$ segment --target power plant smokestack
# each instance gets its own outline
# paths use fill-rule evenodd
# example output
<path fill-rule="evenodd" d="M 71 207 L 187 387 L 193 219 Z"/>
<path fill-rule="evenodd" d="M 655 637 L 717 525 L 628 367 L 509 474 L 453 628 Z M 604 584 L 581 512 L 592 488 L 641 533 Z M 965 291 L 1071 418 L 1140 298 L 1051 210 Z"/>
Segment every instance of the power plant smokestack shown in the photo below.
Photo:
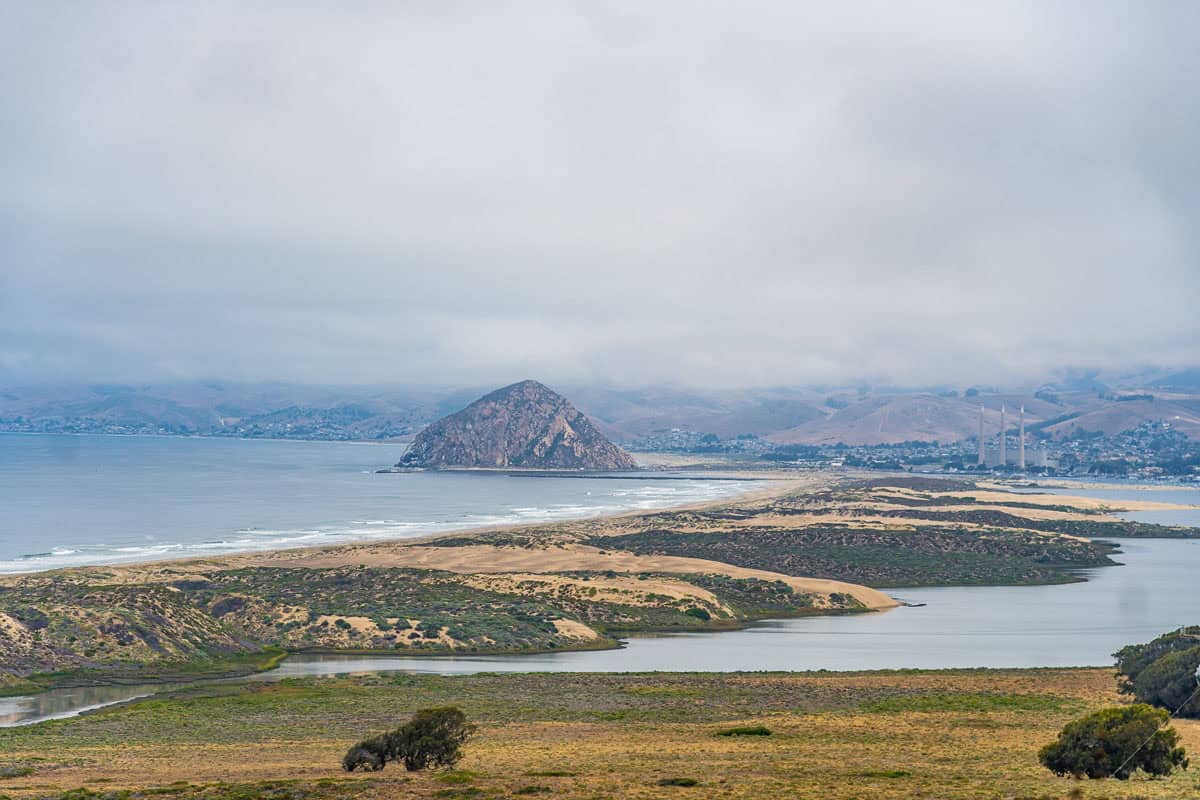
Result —
<path fill-rule="evenodd" d="M 1000 426 L 999 455 L 999 463 L 1001 467 L 1007 466 L 1006 455 L 1006 436 L 1005 407 L 1002 402 Z"/>
<path fill-rule="evenodd" d="M 1022 472 L 1026 469 L 1025 448 L 1025 434 L 1024 409 L 1023 404 L 1020 409 L 1019 442 L 1018 467 Z"/>
<path fill-rule="evenodd" d="M 978 447 L 978 465 L 982 467 L 985 462 L 985 450 L 984 427 L 984 406 L 980 405 L 979 424 Z"/>

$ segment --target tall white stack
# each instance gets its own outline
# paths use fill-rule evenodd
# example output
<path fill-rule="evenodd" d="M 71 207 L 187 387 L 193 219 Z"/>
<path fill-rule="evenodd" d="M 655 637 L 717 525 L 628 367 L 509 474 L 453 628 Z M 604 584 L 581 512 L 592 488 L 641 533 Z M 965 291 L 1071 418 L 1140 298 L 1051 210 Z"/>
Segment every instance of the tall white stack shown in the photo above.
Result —
<path fill-rule="evenodd" d="M 1019 440 L 1019 447 L 1018 466 L 1019 470 L 1024 471 L 1026 466 L 1025 451 L 1025 434 L 1024 409 L 1023 404 L 1020 409 Z"/>
<path fill-rule="evenodd" d="M 999 455 L 999 465 L 1002 467 L 1007 465 L 1006 454 L 1006 436 L 1005 407 L 1002 403 L 1000 426 Z"/>

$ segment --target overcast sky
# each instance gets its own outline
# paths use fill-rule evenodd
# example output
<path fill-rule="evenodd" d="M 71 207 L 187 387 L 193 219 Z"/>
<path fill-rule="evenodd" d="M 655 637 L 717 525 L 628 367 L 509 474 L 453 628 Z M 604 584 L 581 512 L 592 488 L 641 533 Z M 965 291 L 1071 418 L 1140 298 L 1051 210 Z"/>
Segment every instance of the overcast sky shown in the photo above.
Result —
<path fill-rule="evenodd" d="M 1056 366 L 1182 365 L 1200 361 L 1200 2 L 921 2 L 339 3 L 63 3 L 10 1 L 0 28 L 0 376 L 7 381 L 229 378 L 368 383 L 489 383 L 535 377 L 548 381 L 745 386 L 859 379 L 1004 383 L 1036 378 Z"/>

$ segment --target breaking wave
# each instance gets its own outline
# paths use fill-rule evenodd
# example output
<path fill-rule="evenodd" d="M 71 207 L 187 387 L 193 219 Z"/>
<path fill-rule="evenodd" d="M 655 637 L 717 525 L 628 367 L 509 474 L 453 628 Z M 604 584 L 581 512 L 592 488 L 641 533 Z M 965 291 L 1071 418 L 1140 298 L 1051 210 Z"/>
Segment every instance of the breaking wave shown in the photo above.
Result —
<path fill-rule="evenodd" d="M 350 519 L 342 523 L 291 527 L 248 527 L 235 529 L 222 536 L 213 536 L 193 541 L 173 541 L 167 534 L 142 543 L 67 542 L 0 561 L 0 573 L 21 573 L 89 565 L 112 564 L 207 556 L 239 552 L 256 552 L 350 542 L 409 538 L 472 528 L 560 521 L 718 500 L 763 487 L 764 483 L 690 479 L 671 482 L 660 478 L 637 485 L 611 485 L 612 481 L 598 481 L 573 502 L 501 505 L 485 511 L 436 512 L 432 509 L 408 509 L 410 517 L 365 517 Z"/>

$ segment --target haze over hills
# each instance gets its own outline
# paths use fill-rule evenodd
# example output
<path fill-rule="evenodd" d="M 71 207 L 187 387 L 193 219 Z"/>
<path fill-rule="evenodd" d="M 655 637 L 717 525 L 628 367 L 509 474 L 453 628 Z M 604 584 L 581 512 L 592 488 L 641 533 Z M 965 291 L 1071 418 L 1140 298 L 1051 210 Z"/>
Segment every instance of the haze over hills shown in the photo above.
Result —
<path fill-rule="evenodd" d="M 445 468 L 508 468 L 617 470 L 637 468 L 633 458 L 599 432 L 589 419 L 562 396 L 537 381 L 527 380 L 488 393 L 462 410 L 434 422 L 416 437 L 398 467 Z"/>
<path fill-rule="evenodd" d="M 649 434 L 674 428 L 714 434 L 723 438 L 747 434 L 764 435 L 826 416 L 820 407 L 824 397 L 822 393 L 807 389 L 788 388 L 732 391 L 712 391 L 654 388 L 625 390 L 599 386 L 582 386 L 569 388 L 571 395 L 609 436 L 624 441 L 630 441 Z"/>
<path fill-rule="evenodd" d="M 1015 410 L 1024 405 L 1029 430 L 1058 438 L 1094 431 L 1114 435 L 1146 421 L 1166 421 L 1185 435 L 1200 438 L 1200 370 L 1110 376 L 1080 370 L 1022 392 L 985 387 L 932 388 L 872 387 L 788 387 L 718 390 L 671 387 L 620 388 L 601 385 L 564 385 L 564 390 L 607 438 L 626 444 L 674 430 L 731 438 L 752 435 L 783 444 L 878 444 L 911 441 L 953 442 L 977 435 L 979 407 L 984 405 L 986 427 L 994 431 L 1002 403 L 1010 410 L 1009 423 L 1015 425 Z M 483 386 L 311 386 L 274 383 L 194 382 L 138 385 L 6 386 L 0 389 L 0 431 L 130 433 L 344 440 L 408 440 L 435 420 L 460 409 L 487 391 Z"/>

